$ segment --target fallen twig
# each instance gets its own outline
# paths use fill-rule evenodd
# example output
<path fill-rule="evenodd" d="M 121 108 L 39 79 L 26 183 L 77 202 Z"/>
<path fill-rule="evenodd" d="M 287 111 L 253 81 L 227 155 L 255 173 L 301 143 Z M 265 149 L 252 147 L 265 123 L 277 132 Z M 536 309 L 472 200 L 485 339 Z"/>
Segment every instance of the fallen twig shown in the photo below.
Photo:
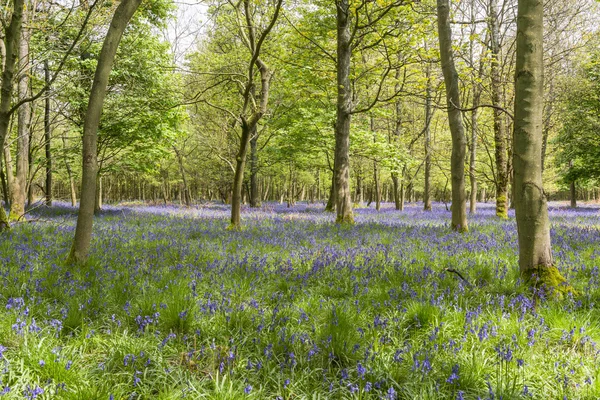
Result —
<path fill-rule="evenodd" d="M 454 269 L 450 268 L 445 268 L 444 270 L 455 274 L 470 287 L 473 288 L 474 286 L 466 279 L 464 277 L 460 272 Z"/>

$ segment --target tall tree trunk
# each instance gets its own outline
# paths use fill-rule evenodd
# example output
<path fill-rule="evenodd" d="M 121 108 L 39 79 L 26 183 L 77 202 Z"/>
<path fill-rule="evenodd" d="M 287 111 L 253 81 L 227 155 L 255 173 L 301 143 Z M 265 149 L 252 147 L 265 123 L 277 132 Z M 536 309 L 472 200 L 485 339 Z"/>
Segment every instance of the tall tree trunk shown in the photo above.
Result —
<path fill-rule="evenodd" d="M 405 197 L 405 189 L 404 180 L 402 180 L 402 182 L 400 186 L 399 194 L 400 200 L 400 207 L 399 211 L 404 211 Z"/>
<path fill-rule="evenodd" d="M 141 3 L 141 0 L 122 0 L 115 12 L 108 30 L 99 56 L 84 123 L 83 140 L 83 156 L 81 197 L 74 240 L 68 259 L 69 263 L 82 263 L 87 260 L 92 234 L 95 198 L 96 192 L 96 178 L 98 173 L 97 150 L 97 132 L 103 106 L 109 76 L 118 46 L 124 31 L 133 15 Z"/>
<path fill-rule="evenodd" d="M 182 192 L 183 190 L 183 199 L 187 207 L 191 207 L 191 197 L 184 166 L 184 162 L 183 157 L 174 145 L 173 149 L 175 152 L 177 157 L 178 163 L 179 168 L 182 179 L 183 185 Z"/>
<path fill-rule="evenodd" d="M 8 206 L 9 202 L 9 195 L 6 177 L 4 169 L 4 158 L 2 154 L 2 152 L 0 152 L 0 180 L 2 185 L 3 197 L 5 206 Z"/>
<path fill-rule="evenodd" d="M 508 162 L 507 145 L 506 141 L 507 135 L 504 113 L 498 108 L 494 108 L 493 112 L 494 116 L 494 131 L 496 170 L 496 215 L 503 219 L 508 218 Z M 501 60 L 501 49 L 499 27 L 499 20 L 497 4 L 497 0 L 490 0 L 490 14 L 491 52 L 492 56 L 491 63 L 492 96 L 492 104 L 496 107 L 503 107 L 503 96 L 502 77 L 500 64 Z"/>
<path fill-rule="evenodd" d="M 399 187 L 399 183 L 398 174 L 396 173 L 392 173 L 391 175 L 393 187 L 393 198 L 396 210 L 401 210 Z"/>
<path fill-rule="evenodd" d="M 553 264 L 547 203 L 543 188 L 541 162 L 543 114 L 543 17 L 544 5 L 542 0 L 519 0 L 518 5 L 517 30 L 515 104 L 513 140 L 514 144 L 513 155 L 515 203 L 519 248 L 519 264 L 522 277 L 531 284 L 537 285 L 544 284 L 555 287 L 560 291 L 569 290 L 564 286 L 559 286 L 565 281 Z"/>
<path fill-rule="evenodd" d="M 379 178 L 378 164 L 377 160 L 373 160 L 374 184 L 375 196 L 376 206 L 376 210 L 379 211 L 381 207 L 381 188 Z M 371 112 L 370 117 L 370 126 L 371 132 L 375 132 L 375 120 L 373 115 Z M 374 133 L 373 142 L 376 143 L 376 137 Z"/>
<path fill-rule="evenodd" d="M 4 148 L 11 116 L 11 108 L 13 88 L 13 83 L 20 45 L 21 37 L 21 29 L 23 14 L 24 0 L 14 0 L 11 21 L 5 31 L 4 40 L 5 57 L 4 66 L 2 73 L 2 83 L 0 91 L 0 150 L 1 152 Z M 3 207 L 0 207 L 0 232 L 9 229 L 8 218 Z M 5 162 L 7 166 L 7 177 L 9 181 L 9 188 L 11 177 L 8 170 L 9 159 L 5 157 Z"/>
<path fill-rule="evenodd" d="M 391 175 L 393 186 L 395 209 L 399 211 L 403 209 L 403 197 L 400 193 L 401 188 L 399 186 L 399 173 L 395 170 Z M 398 141 L 402 133 L 402 102 L 399 98 L 395 103 L 395 116 L 394 139 Z M 395 85 L 395 92 L 399 92 L 401 88 L 400 81 L 400 69 L 398 69 L 395 74 L 395 78 L 397 81 Z M 401 60 L 401 56 L 402 55 L 398 54 L 399 60 Z M 402 188 L 403 191 L 403 185 Z"/>
<path fill-rule="evenodd" d="M 466 142 L 462 118 L 459 88 L 459 81 L 454 62 L 449 14 L 449 0 L 437 0 L 438 22 L 438 29 L 442 67 L 446 88 L 446 93 L 448 116 L 452 139 L 451 171 L 452 185 L 452 230 L 467 231 L 468 227 L 467 222 L 464 166 L 466 148 Z"/>
<path fill-rule="evenodd" d="M 428 62 L 426 69 L 426 90 L 425 113 L 424 145 L 425 149 L 425 167 L 424 176 L 425 180 L 424 185 L 424 211 L 431 211 L 432 207 L 430 195 L 431 159 L 431 132 L 430 125 L 432 114 L 431 101 L 432 92 L 431 71 L 431 64 Z"/>
<path fill-rule="evenodd" d="M 332 175 L 332 179 L 329 196 L 328 199 L 325 209 L 326 212 L 333 212 L 335 211 L 336 199 L 336 195 L 335 184 L 336 180 L 335 173 L 335 164 L 334 166 L 334 170 Z"/>
<path fill-rule="evenodd" d="M 481 85 L 479 84 L 479 80 L 483 74 L 483 62 L 480 62 L 479 75 L 476 79 L 474 75 L 471 83 L 473 87 L 473 93 L 472 106 L 473 110 L 471 114 L 471 141 L 469 167 L 469 177 L 471 186 L 470 201 L 470 214 L 475 214 L 477 205 L 477 187 L 476 168 L 477 146 L 478 119 L 481 94 Z M 471 21 L 472 27 L 470 45 L 470 53 L 469 51 L 471 65 L 475 64 L 474 46 L 476 34 L 476 25 L 475 21 L 477 16 L 476 11 L 476 3 L 474 0 L 471 4 Z"/>
<path fill-rule="evenodd" d="M 576 208 L 577 206 L 577 199 L 576 184 L 576 180 L 572 179 L 570 183 L 570 204 L 571 208 Z M 573 160 L 571 160 L 569 164 L 569 168 L 573 168 Z M 543 163 L 543 157 L 542 159 L 542 165 Z"/>
<path fill-rule="evenodd" d="M 247 151 L 250 143 L 250 139 L 255 132 L 256 126 L 249 126 L 246 121 L 242 125 L 242 132 L 240 140 L 240 147 L 237 155 L 236 156 L 236 164 L 233 188 L 231 216 L 230 223 L 231 221 L 231 228 L 238 229 L 241 227 L 241 213 L 242 195 L 244 175 Z"/>
<path fill-rule="evenodd" d="M 350 8 L 348 0 L 340 0 L 336 2 L 337 14 L 337 106 L 335 132 L 335 159 L 334 163 L 336 212 L 337 214 L 336 223 L 353 224 L 354 220 L 350 189 L 349 166 L 350 128 L 352 101 L 351 94 L 350 73 L 351 55 Z"/>
<path fill-rule="evenodd" d="M 356 176 L 356 180 L 355 199 L 355 203 L 362 205 L 363 201 L 362 186 L 361 188 L 362 182 L 362 171 L 360 171 L 357 167 Z"/>
<path fill-rule="evenodd" d="M 62 136 L 63 147 L 64 161 L 65 167 L 67 172 L 67 176 L 69 181 L 70 191 L 71 203 L 73 207 L 77 207 L 77 198 L 76 187 L 74 177 L 69 163 L 67 158 L 66 151 L 67 146 L 66 145 L 66 140 L 64 136 Z"/>
<path fill-rule="evenodd" d="M 10 229 L 10 224 L 9 224 L 6 212 L 4 207 L 9 206 L 9 197 L 8 188 L 6 180 L 6 177 L 4 173 L 3 160 L 4 158 L 2 154 L 4 152 L 0 152 L 0 177 L 2 181 L 2 186 L 4 198 L 4 204 L 0 206 L 0 232 Z"/>
<path fill-rule="evenodd" d="M 13 187 L 11 191 L 11 203 L 9 219 L 15 221 L 23 217 L 25 213 L 25 204 L 27 193 L 27 180 L 29 172 L 29 151 L 31 103 L 24 103 L 18 110 L 17 144 L 16 163 L 16 176 L 13 181 Z M 21 31 L 21 38 L 18 51 L 19 55 L 19 66 L 20 74 L 17 86 L 19 100 L 27 98 L 29 93 L 29 76 L 30 72 L 29 53 L 29 43 L 30 33 L 29 29 L 25 27 L 27 24 L 27 14 L 24 10 L 22 20 L 23 27 Z"/>
<path fill-rule="evenodd" d="M 251 164 L 250 169 L 250 207 L 255 208 L 260 206 L 260 198 L 258 184 L 258 137 L 255 133 L 250 140 L 250 148 L 251 152 L 250 157 Z"/>
<path fill-rule="evenodd" d="M 102 181 L 102 177 L 99 172 L 96 176 L 96 186 L 94 202 L 94 214 L 98 214 L 101 212 L 103 204 L 103 192 Z"/>
<path fill-rule="evenodd" d="M 373 161 L 374 167 L 374 189 L 376 206 L 376 210 L 379 211 L 381 207 L 381 190 L 380 186 L 378 169 L 378 165 L 377 161 Z"/>
<path fill-rule="evenodd" d="M 45 147 L 46 169 L 45 183 L 46 201 L 46 205 L 52 206 L 53 197 L 52 196 L 52 166 L 51 143 L 50 107 L 50 95 L 48 92 L 45 97 L 44 118 L 44 131 Z M 46 85 L 49 85 L 50 78 L 50 74 L 48 60 L 44 61 L 44 76 Z"/>

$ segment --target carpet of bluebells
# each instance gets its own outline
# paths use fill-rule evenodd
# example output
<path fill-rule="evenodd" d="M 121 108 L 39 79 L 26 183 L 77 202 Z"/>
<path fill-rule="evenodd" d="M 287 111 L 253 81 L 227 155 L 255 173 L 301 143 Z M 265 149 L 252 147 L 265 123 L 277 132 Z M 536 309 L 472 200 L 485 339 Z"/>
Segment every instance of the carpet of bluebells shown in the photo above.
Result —
<path fill-rule="evenodd" d="M 596 399 L 600 397 L 600 208 L 590 205 L 574 210 L 551 204 L 552 238 L 557 267 L 581 294 L 558 299 L 541 291 L 533 295 L 520 281 L 517 268 L 517 239 L 514 215 L 506 222 L 496 218 L 491 204 L 481 204 L 467 234 L 452 233 L 448 226 L 450 215 L 442 203 L 426 214 L 417 203 L 400 213 L 387 204 L 382 210 L 356 209 L 356 226 L 338 227 L 320 205 L 265 205 L 259 210 L 243 209 L 243 231 L 228 231 L 228 206 L 207 204 L 191 208 L 126 206 L 108 208 L 96 220 L 90 262 L 79 270 L 64 265 L 74 232 L 76 211 L 64 205 L 33 210 L 30 223 L 22 223 L 0 238 L 0 400 L 11 399 L 478 399 Z M 458 270 L 465 279 L 447 270 Z"/>

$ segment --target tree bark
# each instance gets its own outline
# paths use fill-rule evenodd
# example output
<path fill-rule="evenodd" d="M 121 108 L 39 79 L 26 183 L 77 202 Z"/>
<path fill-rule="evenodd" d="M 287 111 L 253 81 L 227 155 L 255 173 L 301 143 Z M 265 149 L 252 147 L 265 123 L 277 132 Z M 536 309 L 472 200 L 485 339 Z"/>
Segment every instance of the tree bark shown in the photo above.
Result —
<path fill-rule="evenodd" d="M 336 199 L 335 180 L 335 168 L 334 166 L 334 171 L 332 175 L 332 179 L 330 191 L 327 203 L 325 209 L 326 212 L 334 212 L 335 210 Z"/>
<path fill-rule="evenodd" d="M 24 0 L 13 0 L 13 10 L 10 23 L 6 29 L 4 37 L 4 45 L 5 53 L 4 66 L 2 74 L 2 83 L 0 91 L 0 152 L 4 149 L 5 142 L 11 116 L 11 107 L 15 69 L 17 63 L 21 37 L 21 30 L 24 4 Z M 8 218 L 3 207 L 0 207 L 0 232 L 9 229 Z M 6 157 L 5 162 L 7 166 L 7 177 L 9 181 L 9 188 L 11 177 L 8 170 L 9 159 Z"/>
<path fill-rule="evenodd" d="M 52 196 L 52 165 L 51 142 L 50 106 L 50 96 L 48 92 L 45 97 L 44 116 L 44 131 L 45 147 L 46 169 L 45 183 L 46 205 L 52 206 L 53 197 Z M 46 85 L 49 85 L 50 75 L 48 60 L 44 61 L 44 74 Z"/>
<path fill-rule="evenodd" d="M 399 194 L 400 200 L 400 207 L 399 211 L 404 211 L 405 197 L 405 189 L 404 180 L 403 180 L 400 186 Z"/>
<path fill-rule="evenodd" d="M 570 204 L 571 208 L 576 208 L 577 206 L 577 200 L 576 181 L 574 180 L 572 180 L 570 184 Z"/>
<path fill-rule="evenodd" d="M 71 203 L 73 207 L 77 207 L 77 196 L 75 182 L 71 168 L 67 158 L 66 151 L 67 146 L 66 145 L 66 140 L 64 136 L 62 138 L 63 146 L 64 162 L 67 173 L 67 176 L 69 181 L 70 191 Z"/>
<path fill-rule="evenodd" d="M 255 208 L 260 207 L 260 197 L 258 187 L 258 137 L 255 133 L 250 140 L 250 148 L 251 152 L 250 157 L 251 164 L 250 169 L 250 207 Z"/>
<path fill-rule="evenodd" d="M 97 150 L 97 134 L 109 77 L 120 40 L 131 18 L 141 3 L 141 0 L 122 0 L 116 10 L 109 27 L 100 53 L 84 122 L 83 143 L 82 183 L 79 209 L 74 240 L 68 259 L 68 263 L 82 263 L 87 260 L 92 234 L 95 198 L 96 192 L 96 178 L 98 173 Z"/>
<path fill-rule="evenodd" d="M 245 120 L 242 125 L 242 132 L 240 140 L 240 147 L 236 156 L 236 165 L 234 179 L 232 201 L 231 200 L 232 207 L 230 223 L 232 228 L 238 229 L 241 228 L 241 214 L 242 194 L 246 157 L 250 139 L 256 127 L 255 126 L 249 126 Z"/>
<path fill-rule="evenodd" d="M 515 104 L 513 141 L 514 145 L 513 153 L 515 205 L 519 247 L 519 264 L 521 274 L 525 280 L 533 284 L 545 284 L 556 287 L 565 281 L 553 264 L 546 196 L 543 190 L 541 161 L 543 113 L 543 16 L 544 6 L 542 0 L 519 0 L 518 5 L 517 30 Z"/>
<path fill-rule="evenodd" d="M 3 159 L 4 159 L 2 152 L 0 152 L 0 179 L 2 186 L 4 205 L 7 206 L 9 205 L 9 194 L 8 189 L 5 172 L 4 169 L 4 163 Z"/>
<path fill-rule="evenodd" d="M 498 108 L 494 108 L 493 112 L 494 118 L 494 134 L 495 150 L 496 172 L 496 215 L 503 219 L 508 218 L 508 162 L 507 145 L 506 141 L 507 135 L 504 113 Z M 499 27 L 499 19 L 497 5 L 497 0 L 490 0 L 490 16 L 489 21 L 491 37 L 491 56 L 492 104 L 496 107 L 503 107 L 503 96 L 502 79 L 500 63 L 501 57 L 501 49 Z"/>
<path fill-rule="evenodd" d="M 96 186 L 94 204 L 94 214 L 97 215 L 102 211 L 103 201 L 103 196 L 102 177 L 99 172 L 96 176 Z"/>
<path fill-rule="evenodd" d="M 431 211 L 432 207 L 430 195 L 431 159 L 431 133 L 430 124 L 432 115 L 431 100 L 432 91 L 431 74 L 431 64 L 428 62 L 426 69 L 426 90 L 425 113 L 424 146 L 425 150 L 424 193 L 423 192 L 424 200 L 424 211 Z"/>
<path fill-rule="evenodd" d="M 335 153 L 334 170 L 335 182 L 336 222 L 342 224 L 354 224 L 350 187 L 349 166 L 350 130 L 352 103 L 350 77 L 351 54 L 350 9 L 349 0 L 337 0 L 336 4 L 337 14 L 337 103 L 335 133 Z"/>
<path fill-rule="evenodd" d="M 469 167 L 469 177 L 471 186 L 470 199 L 470 214 L 475 214 L 477 206 L 477 193 L 478 189 L 476 173 L 477 143 L 478 122 L 479 110 L 478 108 L 480 103 L 482 89 L 478 80 L 483 74 L 483 62 L 480 62 L 478 77 L 472 79 L 471 83 L 473 87 L 473 95 L 472 106 L 473 110 L 471 114 L 471 141 Z M 470 45 L 470 62 L 474 67 L 475 61 L 474 46 L 476 34 L 476 26 L 475 21 L 477 16 L 476 11 L 476 4 L 474 0 L 471 4 L 471 21 L 472 27 Z"/>
<path fill-rule="evenodd" d="M 452 220 L 451 225 L 453 230 L 462 231 L 468 231 L 466 207 L 466 201 L 464 167 L 466 148 L 466 141 L 462 117 L 460 100 L 458 75 L 455 67 L 452 47 L 451 30 L 449 14 L 449 0 L 437 0 L 438 22 L 438 29 L 442 67 L 446 88 L 446 94 L 449 124 L 452 138 L 451 172 L 452 184 Z"/>

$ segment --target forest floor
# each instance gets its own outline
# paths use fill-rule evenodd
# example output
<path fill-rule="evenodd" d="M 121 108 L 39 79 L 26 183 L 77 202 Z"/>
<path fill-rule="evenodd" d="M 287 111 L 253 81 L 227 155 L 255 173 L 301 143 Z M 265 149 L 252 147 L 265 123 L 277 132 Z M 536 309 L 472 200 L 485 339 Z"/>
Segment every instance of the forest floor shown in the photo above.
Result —
<path fill-rule="evenodd" d="M 334 216 L 313 205 L 284 206 L 268 204 L 257 210 L 243 209 L 243 231 L 228 231 L 228 206 L 206 205 L 190 209 L 175 207 L 110 207 L 96 219 L 91 259 L 85 268 L 73 269 L 63 266 L 74 234 L 75 210 L 63 205 L 35 210 L 31 218 L 39 221 L 18 225 L 0 240 L 0 399 L 254 399 L 518 399 L 594 399 L 600 397 L 600 245 L 600 208 L 590 205 L 574 210 L 551 204 L 552 238 L 557 267 L 581 295 L 557 300 L 541 292 L 535 297 L 518 279 L 516 227 L 513 214 L 507 222 L 496 219 L 492 204 L 481 205 L 466 234 L 449 232 L 449 213 L 443 204 L 435 204 L 433 212 L 424 213 L 419 205 L 410 205 L 401 213 L 386 204 L 382 210 L 356 209 L 356 226 L 342 228 L 332 223 Z M 461 273 L 465 279 L 447 271 L 447 267 Z"/>

